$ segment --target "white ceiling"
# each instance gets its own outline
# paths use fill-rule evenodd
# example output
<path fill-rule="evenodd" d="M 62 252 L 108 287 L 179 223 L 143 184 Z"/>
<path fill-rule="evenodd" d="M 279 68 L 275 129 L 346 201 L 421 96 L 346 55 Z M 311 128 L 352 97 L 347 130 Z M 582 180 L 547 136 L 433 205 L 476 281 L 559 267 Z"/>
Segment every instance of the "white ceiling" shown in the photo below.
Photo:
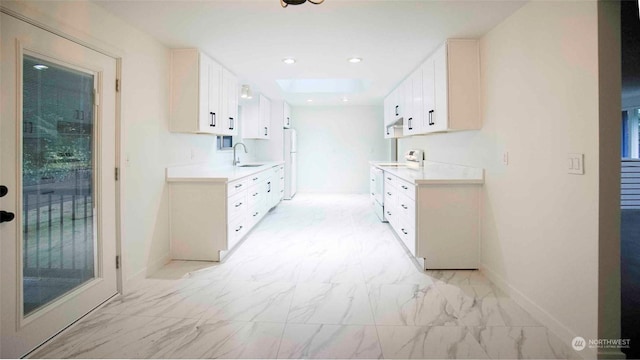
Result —
<path fill-rule="evenodd" d="M 344 104 L 341 99 L 346 96 L 350 100 L 347 104 L 381 104 L 383 97 L 414 69 L 447 38 L 475 38 L 480 37 L 523 5 L 524 1 L 425 1 L 327 0 L 321 5 L 306 4 L 281 8 L 279 0 L 137 1 L 118 1 L 108 0 L 95 3 L 150 34 L 169 47 L 197 47 L 215 59 L 239 77 L 240 83 L 251 85 L 254 94 L 261 93 L 272 99 L 285 99 L 293 105 L 333 105 Z M 367 85 L 364 91 L 349 94 L 335 93 L 284 93 L 277 83 L 277 79 L 356 79 Z M 298 62 L 293 65 L 285 65 L 281 60 L 285 57 L 294 57 Z M 360 64 L 350 64 L 347 59 L 354 56 L 364 58 Z"/>

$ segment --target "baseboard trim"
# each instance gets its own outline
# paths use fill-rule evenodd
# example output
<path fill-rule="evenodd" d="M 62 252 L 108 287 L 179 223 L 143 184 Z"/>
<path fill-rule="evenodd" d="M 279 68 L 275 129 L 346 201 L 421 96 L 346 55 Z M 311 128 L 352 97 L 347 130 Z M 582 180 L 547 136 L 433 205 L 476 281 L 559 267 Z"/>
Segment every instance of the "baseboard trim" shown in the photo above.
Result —
<path fill-rule="evenodd" d="M 127 293 L 136 283 L 140 281 L 145 279 L 148 275 L 158 270 L 171 261 L 170 253 L 166 253 L 157 259 L 152 261 L 148 263 L 148 265 L 126 279 L 123 283 L 123 294 Z"/>
<path fill-rule="evenodd" d="M 568 328 L 561 322 L 542 308 L 516 288 L 511 285 L 494 271 L 484 264 L 480 264 L 480 271 L 491 281 L 503 291 L 509 295 L 514 301 L 554 334 L 570 348 L 571 341 L 576 337 L 581 335 L 576 334 Z M 600 355 L 595 349 L 586 348 L 582 351 L 573 353 L 584 359 L 594 359 Z"/>

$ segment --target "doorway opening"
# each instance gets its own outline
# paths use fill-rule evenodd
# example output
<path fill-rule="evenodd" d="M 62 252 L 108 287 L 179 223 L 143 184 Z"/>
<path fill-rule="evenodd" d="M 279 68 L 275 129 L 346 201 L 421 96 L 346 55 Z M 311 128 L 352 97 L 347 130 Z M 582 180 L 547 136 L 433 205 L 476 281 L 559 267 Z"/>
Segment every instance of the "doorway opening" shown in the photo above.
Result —
<path fill-rule="evenodd" d="M 627 358 L 640 358 L 640 299 L 640 21 L 637 1 L 621 1 L 622 94 L 621 173 L 621 192 L 620 196 L 621 210 L 620 257 L 621 275 L 621 338 L 630 340 L 630 348 L 622 349 Z"/>

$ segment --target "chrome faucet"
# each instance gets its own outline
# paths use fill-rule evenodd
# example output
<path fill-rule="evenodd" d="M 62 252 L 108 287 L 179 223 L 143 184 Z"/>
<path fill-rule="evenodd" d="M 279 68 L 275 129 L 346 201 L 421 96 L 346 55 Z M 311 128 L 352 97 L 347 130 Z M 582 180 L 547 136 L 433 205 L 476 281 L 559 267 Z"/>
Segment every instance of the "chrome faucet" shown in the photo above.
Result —
<path fill-rule="evenodd" d="M 236 148 L 238 145 L 242 145 L 244 149 L 245 153 L 247 153 L 247 150 L 245 144 L 241 142 L 237 142 L 233 147 L 233 166 L 235 166 L 239 164 L 240 162 L 239 158 L 240 157 L 236 158 Z"/>

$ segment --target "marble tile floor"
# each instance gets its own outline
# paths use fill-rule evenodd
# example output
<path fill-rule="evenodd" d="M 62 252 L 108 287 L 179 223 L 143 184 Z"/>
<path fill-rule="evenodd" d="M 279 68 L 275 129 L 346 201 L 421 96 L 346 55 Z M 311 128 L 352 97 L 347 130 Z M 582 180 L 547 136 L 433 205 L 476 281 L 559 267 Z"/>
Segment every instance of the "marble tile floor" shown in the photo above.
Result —
<path fill-rule="evenodd" d="M 313 195 L 299 194 L 291 201 L 284 201 L 268 215 L 222 263 L 174 261 L 135 285 L 130 292 L 118 297 L 74 325 L 33 354 L 34 358 L 421 358 L 563 359 L 580 357 L 568 344 L 564 344 L 477 271 L 421 271 L 392 232 L 388 224 L 379 222 L 372 210 L 369 198 L 364 195 Z"/>

